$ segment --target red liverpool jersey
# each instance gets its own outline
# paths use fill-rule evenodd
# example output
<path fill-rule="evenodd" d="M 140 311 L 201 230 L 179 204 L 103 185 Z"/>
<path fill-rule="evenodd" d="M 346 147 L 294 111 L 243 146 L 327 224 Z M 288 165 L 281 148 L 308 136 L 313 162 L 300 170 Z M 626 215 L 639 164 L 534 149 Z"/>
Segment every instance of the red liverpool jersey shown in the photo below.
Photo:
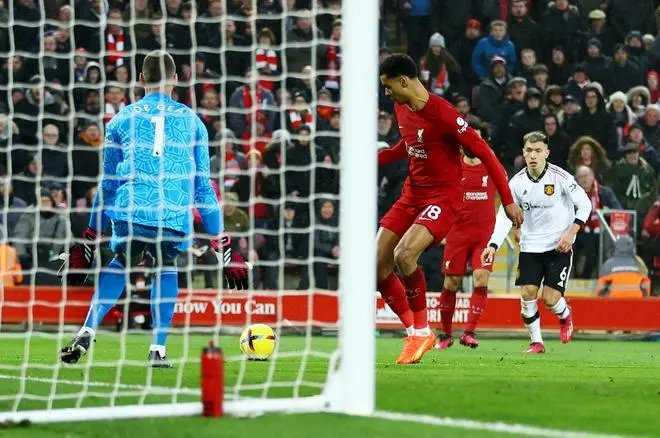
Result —
<path fill-rule="evenodd" d="M 407 155 L 409 159 L 408 175 L 401 195 L 415 202 L 449 194 L 453 191 L 460 191 L 461 171 L 461 161 L 460 146 L 467 147 L 482 160 L 507 204 L 513 202 L 505 172 L 490 148 L 447 101 L 430 93 L 428 102 L 418 111 L 412 111 L 408 105 L 395 104 L 395 110 L 402 140 L 391 149 L 379 153 L 379 163 L 383 165 L 403 158 Z"/>
<path fill-rule="evenodd" d="M 486 235 L 490 236 L 493 230 L 496 216 L 495 205 L 496 190 L 493 182 L 487 170 L 483 164 L 472 166 L 468 165 L 463 160 L 462 165 L 463 179 L 463 200 L 459 210 L 457 221 L 452 231 L 456 235 L 451 237 L 463 240 L 471 240 L 482 235 Z"/>

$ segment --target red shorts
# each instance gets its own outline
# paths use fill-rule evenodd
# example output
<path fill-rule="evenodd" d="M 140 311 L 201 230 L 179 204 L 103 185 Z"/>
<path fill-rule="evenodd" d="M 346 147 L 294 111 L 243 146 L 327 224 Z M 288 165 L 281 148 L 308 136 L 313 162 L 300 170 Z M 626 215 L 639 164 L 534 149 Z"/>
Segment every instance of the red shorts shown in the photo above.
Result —
<path fill-rule="evenodd" d="M 425 226 L 434 237 L 434 245 L 439 244 L 447 235 L 456 220 L 456 211 L 449 198 L 444 196 L 422 201 L 414 201 L 406 197 L 399 198 L 380 221 L 380 226 L 389 230 L 402 237 L 413 224 L 419 224 Z"/>
<path fill-rule="evenodd" d="M 442 272 L 447 275 L 462 276 L 466 273 L 468 260 L 473 271 L 477 269 L 484 269 L 492 273 L 492 263 L 483 266 L 480 259 L 481 254 L 488 244 L 491 236 L 489 235 L 474 239 L 462 239 L 452 238 L 452 234 L 450 234 L 445 245 L 443 267 Z"/>

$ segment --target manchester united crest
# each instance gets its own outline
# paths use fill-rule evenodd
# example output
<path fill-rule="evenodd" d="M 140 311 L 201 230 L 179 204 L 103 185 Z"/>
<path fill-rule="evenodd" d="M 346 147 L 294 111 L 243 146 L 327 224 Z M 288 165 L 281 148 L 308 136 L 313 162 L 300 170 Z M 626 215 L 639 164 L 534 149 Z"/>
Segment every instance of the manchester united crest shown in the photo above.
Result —
<path fill-rule="evenodd" d="M 548 184 L 544 185 L 544 192 L 547 196 L 551 196 L 554 194 L 555 190 L 554 184 Z"/>

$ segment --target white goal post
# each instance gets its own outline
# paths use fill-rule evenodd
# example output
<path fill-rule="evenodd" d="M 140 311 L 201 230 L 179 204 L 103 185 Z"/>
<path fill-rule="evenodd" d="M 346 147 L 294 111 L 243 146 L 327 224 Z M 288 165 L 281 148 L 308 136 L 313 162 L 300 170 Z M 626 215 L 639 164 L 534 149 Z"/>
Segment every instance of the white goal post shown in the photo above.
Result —
<path fill-rule="evenodd" d="M 376 154 L 377 132 L 377 101 L 379 0 L 343 0 L 341 15 L 342 30 L 341 47 L 341 102 L 339 220 L 340 246 L 338 293 L 339 313 L 337 349 L 328 355 L 327 378 L 318 384 L 319 394 L 302 396 L 295 387 L 293 397 L 266 396 L 268 388 L 263 388 L 263 396 L 238 396 L 225 389 L 224 411 L 228 414 L 330 412 L 364 416 L 372 415 L 375 410 L 375 316 L 376 264 L 375 241 L 377 210 L 377 163 Z M 141 386 L 121 383 L 121 372 L 116 373 L 116 381 L 94 383 L 90 377 L 90 365 L 79 369 L 85 377 L 79 382 L 65 380 L 59 373 L 65 366 L 55 363 L 56 350 L 52 352 L 52 373 L 49 364 L 30 363 L 30 340 L 42 338 L 30 319 L 25 332 L 6 332 L 2 318 L 4 309 L 14 305 L 5 299 L 4 288 L 0 285 L 0 342 L 18 339 L 24 341 L 26 355 L 21 364 L 12 364 L 0 355 L 0 386 L 12 382 L 18 386 L 16 394 L 0 393 L 0 423 L 29 421 L 39 423 L 202 415 L 202 401 L 178 400 L 179 395 L 200 396 L 199 387 L 183 387 L 180 372 L 173 387 L 157 385 L 149 370 L 146 384 Z M 59 394 L 57 388 L 64 383 L 82 387 L 75 407 L 55 407 L 53 401 L 75 399 L 74 395 Z M 95 385 L 112 389 L 111 395 L 103 395 L 96 407 L 82 406 L 83 397 L 94 393 Z M 127 336 L 121 335 L 121 367 L 125 364 L 135 367 L 140 365 L 126 358 Z M 37 1 L 43 17 L 39 23 L 17 23 L 25 26 L 36 25 L 42 35 L 47 26 L 43 2 Z M 47 409 L 22 409 L 19 400 L 47 402 Z M 62 346 L 74 331 L 63 332 L 64 322 L 58 324 L 57 345 Z M 279 364 L 277 352 L 268 369 L 269 376 L 266 385 L 278 386 L 271 379 Z M 123 405 L 114 401 L 124 394 L 139 397 L 138 404 Z M 306 338 L 304 349 L 311 349 L 311 321 L 300 329 Z M 307 351 L 301 354 L 303 365 L 295 384 L 305 381 L 304 364 L 310 356 Z M 203 331 L 211 339 L 218 339 L 218 330 L 222 330 L 222 319 L 216 328 Z M 30 384 L 37 382 L 46 388 L 43 394 L 30 393 Z M 167 402 L 146 402 L 151 394 L 167 395 Z M 313 14 L 322 10 L 321 0 L 311 0 Z M 240 367 L 240 376 L 252 365 L 243 358 Z M 199 362 L 184 360 L 180 367 L 199 367 Z M 183 337 L 190 336 L 190 327 L 173 332 Z M 287 324 L 279 320 L 274 326 L 278 334 Z M 33 368 L 42 372 L 38 377 L 31 376 L 28 370 Z M 282 1 L 284 9 L 281 16 L 296 15 L 288 13 L 286 1 Z M 15 21 L 10 11 L 9 33 Z M 190 347 L 187 339 L 183 343 L 184 352 Z M 288 73 L 284 64 L 282 78 L 286 79 Z M 33 293 L 30 305 L 38 305 Z M 9 56 L 14 56 L 13 37 Z M 228 18 L 226 9 L 222 14 L 221 21 Z M 15 85 L 10 74 L 8 88 Z M 288 44 L 285 39 L 281 48 L 283 53 Z M 37 56 L 44 55 L 43 43 Z M 42 337 L 47 340 L 55 337 L 49 334 Z M 315 36 L 311 45 L 319 44 Z M 69 134 L 68 142 L 72 142 L 73 134 Z M 262 390 L 262 386 L 254 385 L 254 389 Z M 255 10 L 258 0 L 252 0 Z M 105 27 L 105 18 L 99 24 Z M 41 131 L 42 122 L 36 123 Z M 225 53 L 221 46 L 220 57 Z M 280 342 L 288 341 L 285 335 Z M 135 37 L 132 42 L 135 51 Z"/>

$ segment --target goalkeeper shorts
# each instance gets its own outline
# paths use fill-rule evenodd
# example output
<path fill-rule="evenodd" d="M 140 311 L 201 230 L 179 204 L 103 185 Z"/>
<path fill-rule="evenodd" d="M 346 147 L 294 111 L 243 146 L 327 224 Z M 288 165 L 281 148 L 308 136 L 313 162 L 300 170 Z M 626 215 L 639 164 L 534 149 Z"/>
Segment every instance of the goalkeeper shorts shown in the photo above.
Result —
<path fill-rule="evenodd" d="M 123 255 L 129 259 L 129 265 L 138 264 L 146 250 L 156 259 L 160 258 L 163 262 L 173 260 L 190 246 L 190 240 L 184 233 L 166 228 L 157 228 L 134 223 L 130 227 L 127 222 L 112 220 L 112 236 L 110 242 L 110 247 L 114 254 Z"/>

